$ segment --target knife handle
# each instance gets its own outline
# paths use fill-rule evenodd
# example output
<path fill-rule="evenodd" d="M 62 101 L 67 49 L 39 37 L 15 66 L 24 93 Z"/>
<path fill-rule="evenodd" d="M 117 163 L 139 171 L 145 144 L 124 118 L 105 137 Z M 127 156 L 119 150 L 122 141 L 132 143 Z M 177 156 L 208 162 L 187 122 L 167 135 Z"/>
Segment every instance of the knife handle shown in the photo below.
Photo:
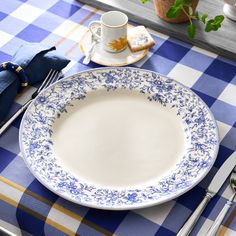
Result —
<path fill-rule="evenodd" d="M 0 227 L 0 235 L 3 236 L 18 236 L 16 234 L 11 232 L 5 228 L 1 226 Z"/>
<path fill-rule="evenodd" d="M 191 232 L 198 220 L 206 206 L 212 197 L 213 197 L 211 193 L 207 192 L 203 200 L 202 201 L 195 210 L 192 214 L 187 220 L 178 233 L 177 236 L 188 236 Z"/>
<path fill-rule="evenodd" d="M 212 225 L 209 229 L 206 236 L 215 236 L 217 233 L 221 224 L 223 221 L 228 211 L 232 205 L 233 201 L 234 198 L 236 194 L 234 194 L 227 202 L 224 206 L 223 208 Z"/>
<path fill-rule="evenodd" d="M 33 100 L 30 100 L 24 104 L 21 108 L 8 119 L 4 125 L 0 127 L 0 136 L 4 133 L 13 122 L 23 113 L 32 101 Z"/>

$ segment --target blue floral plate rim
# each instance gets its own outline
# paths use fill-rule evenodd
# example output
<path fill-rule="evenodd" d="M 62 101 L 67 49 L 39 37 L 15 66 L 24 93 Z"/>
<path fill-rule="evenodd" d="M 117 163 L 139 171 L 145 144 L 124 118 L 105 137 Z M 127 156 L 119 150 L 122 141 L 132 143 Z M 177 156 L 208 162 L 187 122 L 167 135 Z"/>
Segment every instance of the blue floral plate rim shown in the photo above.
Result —
<path fill-rule="evenodd" d="M 219 147 L 219 136 L 216 122 L 212 113 L 203 100 L 190 89 L 179 82 L 162 75 L 156 72 L 148 70 L 130 67 L 101 67 L 82 71 L 64 78 L 52 85 L 40 94 L 30 106 L 29 106 L 22 119 L 19 135 L 19 141 L 23 159 L 33 175 L 45 186 L 54 193 L 68 200 L 78 204 L 99 209 L 116 210 L 124 210 L 148 207 L 166 202 L 175 198 L 187 192 L 199 183 L 207 174 L 213 165 L 216 159 Z M 66 83 L 77 80 L 78 84 L 85 82 L 79 77 L 88 75 L 90 77 L 85 80 L 90 83 L 91 75 L 94 76 L 91 87 L 93 90 L 98 88 L 93 88 L 95 81 L 102 84 L 108 91 L 123 87 L 130 85 L 129 89 L 137 89 L 138 86 L 135 81 L 137 75 L 148 76 L 150 85 L 155 81 L 160 81 L 164 84 L 164 88 L 167 85 L 172 85 L 170 90 L 176 87 L 176 91 L 178 94 L 178 89 L 185 93 L 190 94 L 193 100 L 197 98 L 197 104 L 199 103 L 204 111 L 205 118 L 209 119 L 210 128 L 213 133 L 211 135 L 210 142 L 213 142 L 208 150 L 212 149 L 208 160 L 203 163 L 205 166 L 199 168 L 200 175 L 195 175 L 195 178 L 188 179 L 183 181 L 184 185 L 182 187 L 180 182 L 176 184 L 174 190 L 169 188 L 166 195 L 165 185 L 172 185 L 179 173 L 176 172 L 160 181 L 164 185 L 158 186 L 149 186 L 145 190 L 141 189 L 120 190 L 108 189 L 97 189 L 93 186 L 86 186 L 73 176 L 66 176 L 63 184 L 59 183 L 54 178 L 52 182 L 48 182 L 39 170 L 33 165 L 31 161 L 32 156 L 27 153 L 24 142 L 28 143 L 25 138 L 31 133 L 27 133 L 25 127 L 29 128 L 30 119 L 29 115 L 30 111 L 44 94 L 64 82 Z M 99 73 L 105 73 L 107 76 L 112 75 L 114 81 L 106 83 L 99 77 Z M 125 79 L 121 75 L 125 77 L 126 73 L 130 75 L 136 75 L 135 79 L 131 77 L 131 82 L 125 82 L 119 79 Z M 157 102 L 163 102 L 160 97 L 156 98 L 152 92 L 148 99 Z M 192 156 L 187 162 L 187 164 L 193 161 L 197 161 L 196 159 L 191 160 Z M 157 85 L 153 86 L 160 92 Z M 116 73 L 119 73 L 119 78 L 116 78 Z M 78 182 L 82 187 L 77 185 Z"/>

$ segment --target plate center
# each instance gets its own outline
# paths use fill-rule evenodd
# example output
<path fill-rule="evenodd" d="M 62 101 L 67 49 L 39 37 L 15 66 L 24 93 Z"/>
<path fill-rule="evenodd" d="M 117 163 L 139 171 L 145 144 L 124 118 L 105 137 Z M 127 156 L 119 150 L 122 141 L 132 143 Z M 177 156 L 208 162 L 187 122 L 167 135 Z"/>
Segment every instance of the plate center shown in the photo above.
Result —
<path fill-rule="evenodd" d="M 86 99 L 74 102 L 73 107 L 68 108 L 68 113 L 62 115 L 55 123 L 53 129 L 53 146 L 55 154 L 63 167 L 77 176 L 91 183 L 102 187 L 123 188 L 146 184 L 158 179 L 167 174 L 183 156 L 186 149 L 187 142 L 184 133 L 184 127 L 181 118 L 177 116 L 173 109 L 165 107 L 156 102 L 151 102 L 147 99 L 146 95 L 135 92 L 123 90 L 118 90 L 110 92 L 103 90 L 96 90 L 98 91 L 88 93 Z"/>

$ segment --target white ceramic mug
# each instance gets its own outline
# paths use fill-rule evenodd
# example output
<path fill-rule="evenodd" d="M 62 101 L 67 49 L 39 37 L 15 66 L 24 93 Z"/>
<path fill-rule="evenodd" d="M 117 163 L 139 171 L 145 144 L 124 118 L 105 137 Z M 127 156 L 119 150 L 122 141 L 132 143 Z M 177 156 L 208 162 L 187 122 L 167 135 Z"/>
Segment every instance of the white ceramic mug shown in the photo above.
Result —
<path fill-rule="evenodd" d="M 100 21 L 94 21 L 89 24 L 89 28 L 93 36 L 99 38 L 102 45 L 105 50 L 111 52 L 119 52 L 123 50 L 127 47 L 127 31 L 128 19 L 127 15 L 121 12 L 117 11 L 111 11 L 104 13 L 101 17 Z M 101 30 L 101 35 L 98 34 L 94 29 L 95 24 L 100 26 Z"/>
<path fill-rule="evenodd" d="M 225 2 L 223 9 L 224 14 L 230 19 L 236 21 L 236 0 L 224 0 L 224 4 Z"/>

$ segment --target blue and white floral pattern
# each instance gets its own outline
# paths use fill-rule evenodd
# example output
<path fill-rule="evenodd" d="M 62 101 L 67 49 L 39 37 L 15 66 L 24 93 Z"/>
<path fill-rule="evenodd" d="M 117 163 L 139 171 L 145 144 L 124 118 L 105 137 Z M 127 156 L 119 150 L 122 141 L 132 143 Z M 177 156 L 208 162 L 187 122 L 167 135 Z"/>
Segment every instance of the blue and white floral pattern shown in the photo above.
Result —
<path fill-rule="evenodd" d="M 28 109 L 22 121 L 20 129 L 20 145 L 24 160 L 29 168 L 39 181 L 51 190 L 61 196 L 71 201 L 87 206 L 105 209 L 127 209 L 144 207 L 162 203 L 178 196 L 189 190 L 204 178 L 214 163 L 218 150 L 219 143 L 217 126 L 213 116 L 203 101 L 189 89 L 174 80 L 164 77 L 154 72 L 132 68 L 100 68 L 79 73 L 64 79 L 53 85 L 38 96 Z M 106 188 L 100 188 L 84 181 L 63 169 L 58 162 L 53 152 L 52 131 L 52 127 L 55 122 L 63 113 L 67 112 L 68 106 L 72 106 L 75 100 L 79 100 L 86 99 L 87 93 L 99 89 L 105 89 L 108 93 L 118 89 L 134 90 L 139 92 L 145 94 L 150 102 L 156 102 L 175 110 L 176 115 L 180 116 L 184 124 L 186 135 L 191 147 L 187 151 L 174 170 L 151 186 L 146 186 L 141 188 L 117 190 Z"/>

